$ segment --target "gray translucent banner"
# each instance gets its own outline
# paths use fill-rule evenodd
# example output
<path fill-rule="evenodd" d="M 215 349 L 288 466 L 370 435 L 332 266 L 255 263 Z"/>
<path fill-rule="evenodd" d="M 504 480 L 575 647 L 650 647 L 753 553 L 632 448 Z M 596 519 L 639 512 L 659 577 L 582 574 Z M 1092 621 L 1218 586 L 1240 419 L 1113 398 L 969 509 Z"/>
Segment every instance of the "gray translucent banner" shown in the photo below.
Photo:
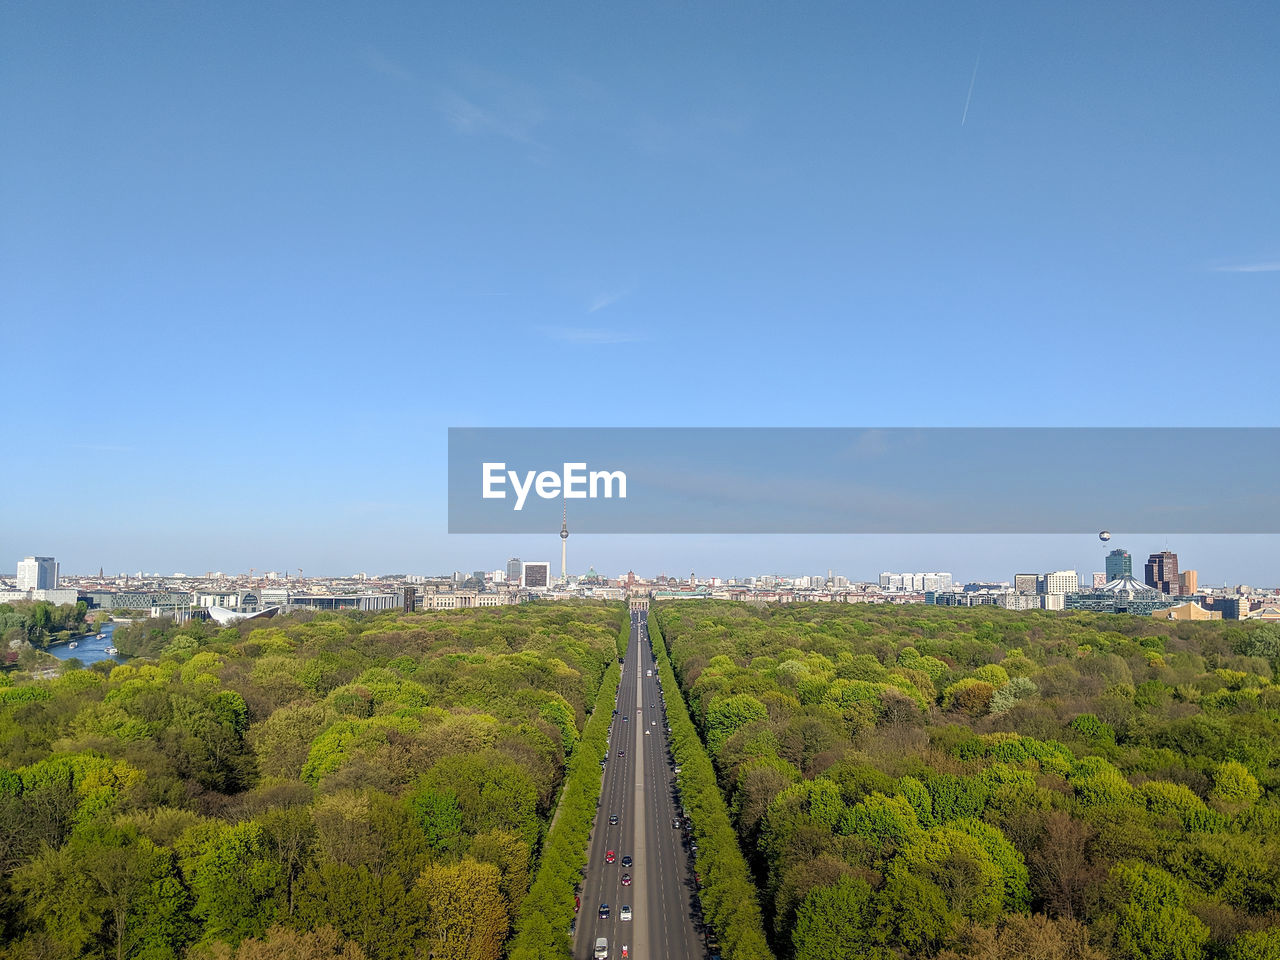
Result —
<path fill-rule="evenodd" d="M 563 510 L 572 533 L 1080 533 L 1113 530 L 1129 533 L 1280 533 L 1280 428 L 450 428 L 449 433 L 449 529 L 451 533 L 530 533 L 560 530 Z"/>

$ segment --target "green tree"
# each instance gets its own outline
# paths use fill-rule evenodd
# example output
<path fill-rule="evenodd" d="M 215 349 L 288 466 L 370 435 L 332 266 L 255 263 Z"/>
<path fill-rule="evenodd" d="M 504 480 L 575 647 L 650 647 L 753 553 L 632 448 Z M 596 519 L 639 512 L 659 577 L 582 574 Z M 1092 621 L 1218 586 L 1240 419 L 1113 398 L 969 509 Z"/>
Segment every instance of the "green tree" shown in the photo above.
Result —
<path fill-rule="evenodd" d="M 96 944 L 117 960 L 142 956 L 153 958 L 173 957 L 191 934 L 185 913 L 189 900 L 173 869 L 172 854 L 138 834 L 136 830 L 94 826 L 77 831 L 62 849 L 47 848 L 17 874 L 15 883 L 33 917 L 49 936 L 76 953 Z"/>
<path fill-rule="evenodd" d="M 738 694 L 733 696 L 713 698 L 707 709 L 705 731 L 708 746 L 714 754 L 719 753 L 725 742 L 736 730 L 750 723 L 767 719 L 768 713 L 764 705 L 756 698 L 748 694 Z"/>
<path fill-rule="evenodd" d="M 418 820 L 432 848 L 443 853 L 457 852 L 461 839 L 462 815 L 455 792 L 447 787 L 438 789 L 424 785 L 413 792 L 408 799 L 409 807 Z"/>
<path fill-rule="evenodd" d="M 499 960 L 509 925 L 509 904 L 501 892 L 501 876 L 497 867 L 467 858 L 453 865 L 430 865 L 418 879 L 418 888 L 426 908 L 426 939 L 435 960 Z"/>
<path fill-rule="evenodd" d="M 1209 929 L 1185 907 L 1186 893 L 1182 885 L 1165 871 L 1146 864 L 1134 862 L 1119 864 L 1112 871 L 1112 882 L 1117 900 L 1115 939 L 1117 954 L 1124 960 L 1201 960 L 1209 939 Z"/>
<path fill-rule="evenodd" d="M 1275 926 L 1262 930 L 1243 933 L 1227 949 L 1225 953 L 1227 960 L 1280 960 L 1280 927 Z"/>
<path fill-rule="evenodd" d="M 981 843 L 967 833 L 951 827 L 937 827 L 907 845 L 892 862 L 889 869 L 890 878 L 908 874 L 934 884 L 942 893 L 949 912 L 972 922 L 991 922 L 999 915 L 1004 894 L 1003 876 Z"/>
<path fill-rule="evenodd" d="M 1234 760 L 1227 760 L 1216 767 L 1214 771 L 1214 785 L 1209 798 L 1229 806 L 1245 806 L 1255 803 L 1261 796 L 1262 792 L 1257 780 L 1244 765 Z"/>
<path fill-rule="evenodd" d="M 830 886 L 816 888 L 809 893 L 797 911 L 792 940 L 796 960 L 828 960 L 835 957 L 855 956 L 876 960 L 890 956 L 878 941 L 877 913 L 875 899 L 866 880 L 845 875 Z"/>
<path fill-rule="evenodd" d="M 250 822 L 229 825 L 213 821 L 189 829 L 176 844 L 184 877 L 194 898 L 192 913 L 203 922 L 205 938 L 223 940 L 234 945 L 245 937 L 260 936 L 275 919 L 275 891 L 284 876 L 282 865 L 273 855 L 266 833 L 260 825 Z"/>

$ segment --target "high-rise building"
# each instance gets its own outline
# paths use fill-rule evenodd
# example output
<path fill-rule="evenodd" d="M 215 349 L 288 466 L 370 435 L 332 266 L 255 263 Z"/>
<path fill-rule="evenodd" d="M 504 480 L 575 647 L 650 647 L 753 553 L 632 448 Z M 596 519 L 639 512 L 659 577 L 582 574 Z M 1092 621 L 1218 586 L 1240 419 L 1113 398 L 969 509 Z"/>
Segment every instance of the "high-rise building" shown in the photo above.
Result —
<path fill-rule="evenodd" d="M 414 612 L 416 608 L 416 587 L 412 585 L 405 585 L 403 588 L 403 612 L 408 613 Z"/>
<path fill-rule="evenodd" d="M 508 560 L 506 567 L 506 578 L 509 583 L 518 583 L 521 577 L 523 566 L 519 557 L 513 557 Z"/>
<path fill-rule="evenodd" d="M 1016 593 L 1023 594 L 1033 594 L 1039 592 L 1040 578 L 1038 574 L 1025 574 L 1015 574 L 1014 581 L 1014 589 Z"/>
<path fill-rule="evenodd" d="M 1178 558 L 1175 552 L 1163 551 L 1150 555 L 1145 566 L 1145 583 L 1150 586 L 1166 594 L 1177 594 L 1181 588 L 1178 567 Z"/>
<path fill-rule="evenodd" d="M 1106 578 L 1108 582 L 1132 575 L 1132 558 L 1128 551 L 1120 548 L 1111 550 L 1105 560 L 1105 566 Z"/>
<path fill-rule="evenodd" d="M 1187 570 L 1181 571 L 1179 575 L 1180 585 L 1180 592 L 1182 596 L 1191 596 L 1197 593 L 1198 587 L 1198 570 Z"/>
<path fill-rule="evenodd" d="M 1078 574 L 1076 570 L 1063 570 L 1046 573 L 1044 577 L 1044 594 L 1063 594 L 1079 592 L 1080 587 Z"/>
<path fill-rule="evenodd" d="M 522 573 L 522 585 L 528 589 L 544 589 L 550 584 L 550 562 L 524 562 Z"/>
<path fill-rule="evenodd" d="M 1092 575 L 1092 585 L 1094 589 L 1102 587 L 1108 582 L 1108 578 L 1106 572 L 1094 572 Z"/>
<path fill-rule="evenodd" d="M 59 576 L 59 565 L 53 557 L 42 557 L 28 556 L 17 563 L 17 589 L 22 591 L 37 589 L 57 589 Z"/>

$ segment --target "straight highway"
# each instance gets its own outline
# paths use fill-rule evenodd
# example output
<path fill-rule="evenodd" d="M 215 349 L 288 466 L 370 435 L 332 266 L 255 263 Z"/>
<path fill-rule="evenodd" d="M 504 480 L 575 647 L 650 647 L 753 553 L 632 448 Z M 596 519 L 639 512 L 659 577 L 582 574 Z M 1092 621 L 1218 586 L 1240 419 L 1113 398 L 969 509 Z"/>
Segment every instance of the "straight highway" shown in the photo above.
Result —
<path fill-rule="evenodd" d="M 633 610 L 630 637 L 620 682 L 599 806 L 588 849 L 588 862 L 579 894 L 581 903 L 576 926 L 574 957 L 591 960 L 599 937 L 607 938 L 609 960 L 618 960 L 625 944 L 629 960 L 701 960 L 707 955 L 696 923 L 694 870 L 685 831 L 672 825 L 678 817 L 678 802 L 668 743 L 665 710 L 647 631 L 647 612 Z M 601 904 L 608 904 L 608 917 L 601 917 Z M 629 907 L 631 919 L 622 919 Z"/>

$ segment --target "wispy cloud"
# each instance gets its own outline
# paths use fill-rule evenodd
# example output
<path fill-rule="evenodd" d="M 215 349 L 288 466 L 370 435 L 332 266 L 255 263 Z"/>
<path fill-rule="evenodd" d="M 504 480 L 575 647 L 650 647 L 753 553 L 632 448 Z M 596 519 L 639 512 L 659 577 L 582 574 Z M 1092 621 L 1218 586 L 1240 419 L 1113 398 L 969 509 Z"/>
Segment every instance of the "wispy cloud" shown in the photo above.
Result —
<path fill-rule="evenodd" d="M 372 45 L 361 48 L 360 54 L 366 65 L 376 72 L 400 81 L 410 82 L 416 79 L 411 71 Z"/>
<path fill-rule="evenodd" d="M 456 131 L 465 135 L 496 135 L 518 143 L 545 149 L 533 134 L 544 121 L 546 114 L 541 98 L 536 91 L 526 85 L 492 72 L 470 69 L 462 72 L 455 84 L 441 87 L 435 96 L 435 106 Z"/>
<path fill-rule="evenodd" d="M 592 299 L 587 308 L 587 313 L 591 314 L 608 307 L 622 300 L 631 294 L 631 289 L 625 289 L 614 292 L 601 294 Z"/>
<path fill-rule="evenodd" d="M 1270 260 L 1272 261 L 1249 262 L 1214 266 L 1209 268 L 1215 272 L 1246 273 L 1280 272 L 1280 260 Z"/>
<path fill-rule="evenodd" d="M 598 345 L 638 342 L 644 339 L 642 335 L 632 331 L 605 328 L 556 326 L 539 328 L 543 335 L 551 339 L 568 343 Z"/>

